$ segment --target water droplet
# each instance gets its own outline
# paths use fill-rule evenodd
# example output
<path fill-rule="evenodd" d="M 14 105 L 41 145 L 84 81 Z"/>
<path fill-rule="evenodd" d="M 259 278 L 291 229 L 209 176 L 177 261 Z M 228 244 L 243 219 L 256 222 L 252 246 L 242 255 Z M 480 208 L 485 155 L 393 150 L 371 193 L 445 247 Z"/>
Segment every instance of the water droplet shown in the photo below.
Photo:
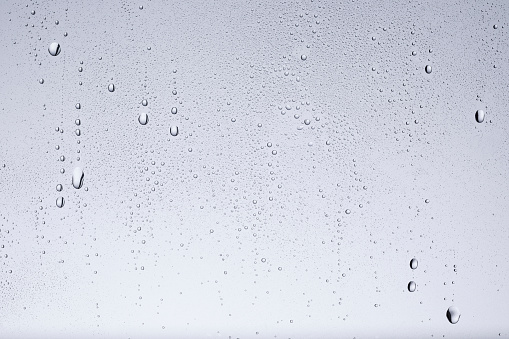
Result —
<path fill-rule="evenodd" d="M 60 53 L 61 49 L 59 43 L 55 42 L 52 42 L 49 47 L 48 50 L 51 56 L 56 56 Z"/>
<path fill-rule="evenodd" d="M 172 114 L 176 114 L 177 112 L 177 107 L 172 107 L 171 112 Z"/>
<path fill-rule="evenodd" d="M 63 187 L 61 184 L 59 184 L 56 186 L 56 190 L 59 192 L 62 191 Z"/>
<path fill-rule="evenodd" d="M 83 170 L 79 167 L 76 167 L 73 172 L 72 179 L 72 184 L 74 188 L 79 189 L 82 187 L 84 178 L 84 174 Z"/>
<path fill-rule="evenodd" d="M 169 130 L 171 135 L 173 136 L 177 136 L 178 134 L 178 127 L 176 126 L 171 126 Z"/>
<path fill-rule="evenodd" d="M 56 203 L 57 207 L 62 208 L 64 206 L 65 202 L 63 197 L 59 197 L 58 199 L 57 197 Z"/>
<path fill-rule="evenodd" d="M 42 84 L 44 83 L 44 79 L 40 78 L 42 79 L 39 79 L 39 83 Z"/>
<path fill-rule="evenodd" d="M 81 109 L 81 104 L 79 103 L 78 102 L 75 106 L 76 109 Z"/>
<path fill-rule="evenodd" d="M 456 324 L 459 320 L 461 316 L 459 309 L 455 306 L 450 306 L 452 307 L 449 307 L 446 313 L 446 316 L 448 320 L 451 324 Z"/>
<path fill-rule="evenodd" d="M 80 119 L 76 119 L 75 122 L 75 123 L 78 127 L 81 123 Z"/>
<path fill-rule="evenodd" d="M 430 65 L 426 65 L 425 68 L 426 73 L 430 74 L 432 71 L 432 67 Z"/>
<path fill-rule="evenodd" d="M 114 92 L 115 88 L 114 84 L 109 84 L 108 88 L 109 92 Z"/>
<path fill-rule="evenodd" d="M 145 106 L 149 105 L 148 104 L 148 101 L 145 99 L 142 100 L 142 105 Z"/>
<path fill-rule="evenodd" d="M 416 283 L 414 281 L 410 281 L 408 284 L 408 291 L 410 292 L 414 292 L 416 288 Z"/>
<path fill-rule="evenodd" d="M 75 132 L 76 135 L 79 136 L 81 135 L 81 133 L 80 129 L 76 129 Z"/>
<path fill-rule="evenodd" d="M 346 214 L 350 214 L 352 212 L 348 209 L 346 209 L 345 212 Z"/>
<path fill-rule="evenodd" d="M 59 21 L 57 19 L 55 22 L 55 25 L 59 25 Z"/>
<path fill-rule="evenodd" d="M 307 56 L 303 54 L 302 56 L 301 54 L 301 60 L 305 61 L 307 58 Z"/>
<path fill-rule="evenodd" d="M 475 116 L 475 118 L 478 123 L 482 123 L 484 121 L 485 117 L 485 112 L 482 110 L 477 110 Z"/>
<path fill-rule="evenodd" d="M 495 23 L 493 26 L 494 29 L 497 29 L 498 27 L 497 23 L 496 25 Z"/>
<path fill-rule="evenodd" d="M 35 15 L 36 11 L 35 13 L 35 10 L 32 10 L 31 13 L 33 15 Z"/>
<path fill-rule="evenodd" d="M 411 269 L 416 269 L 418 266 L 418 262 L 416 258 L 412 258 L 414 259 L 411 259 L 410 264 Z"/>
<path fill-rule="evenodd" d="M 310 120 L 309 119 L 305 119 L 304 122 L 307 126 L 308 125 L 310 124 Z"/>
<path fill-rule="evenodd" d="M 140 5 L 139 8 L 141 10 L 143 10 L 144 6 L 143 8 L 143 5 Z"/>
<path fill-rule="evenodd" d="M 149 119 L 148 118 L 148 114 L 146 113 L 141 113 L 138 118 L 138 120 L 141 125 L 145 125 L 147 124 Z"/>

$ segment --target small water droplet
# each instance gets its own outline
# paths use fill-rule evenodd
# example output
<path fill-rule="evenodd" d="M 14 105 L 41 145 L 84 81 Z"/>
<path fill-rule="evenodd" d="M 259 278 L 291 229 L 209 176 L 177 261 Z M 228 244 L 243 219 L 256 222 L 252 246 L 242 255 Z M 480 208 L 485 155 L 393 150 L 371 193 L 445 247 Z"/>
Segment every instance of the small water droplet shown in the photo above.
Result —
<path fill-rule="evenodd" d="M 432 72 L 432 68 L 431 65 L 426 65 L 425 67 L 425 71 L 428 75 L 429 74 Z"/>
<path fill-rule="evenodd" d="M 114 92 L 115 88 L 114 84 L 109 84 L 108 88 L 109 92 Z"/>
<path fill-rule="evenodd" d="M 173 114 L 177 114 L 177 107 L 172 107 L 171 112 Z"/>
<path fill-rule="evenodd" d="M 455 306 L 450 306 L 452 307 L 449 307 L 446 313 L 446 316 L 448 320 L 451 324 L 456 324 L 459 320 L 461 316 L 459 309 Z"/>
<path fill-rule="evenodd" d="M 79 189 L 82 187 L 84 179 L 84 174 L 83 170 L 79 167 L 76 167 L 73 172 L 72 179 L 72 184 L 74 188 Z"/>
<path fill-rule="evenodd" d="M 39 78 L 39 83 L 42 84 L 44 83 L 44 79 L 42 77 L 40 80 Z"/>
<path fill-rule="evenodd" d="M 139 123 L 142 125 L 146 125 L 148 123 L 149 117 L 148 119 L 148 114 L 146 113 L 141 113 L 138 118 Z"/>
<path fill-rule="evenodd" d="M 142 100 L 142 105 L 145 106 L 149 105 L 148 104 L 148 101 L 145 99 Z"/>
<path fill-rule="evenodd" d="M 75 106 L 76 109 L 81 109 L 81 104 L 79 103 L 78 102 Z"/>
<path fill-rule="evenodd" d="M 482 123 L 484 121 L 485 117 L 485 112 L 482 110 L 477 110 L 475 116 L 475 118 L 478 123 Z"/>
<path fill-rule="evenodd" d="M 411 269 L 416 269 L 418 266 L 418 262 L 416 258 L 412 258 L 414 259 L 411 259 L 410 264 Z"/>
<path fill-rule="evenodd" d="M 305 61 L 307 58 L 307 56 L 303 54 L 302 56 L 301 54 L 301 60 Z"/>
<path fill-rule="evenodd" d="M 414 292 L 416 288 L 416 283 L 414 281 L 410 281 L 408 284 L 408 291 L 410 292 Z"/>
<path fill-rule="evenodd" d="M 56 203 L 57 207 L 62 208 L 64 206 L 65 202 L 63 197 L 58 197 L 56 201 Z"/>
<path fill-rule="evenodd" d="M 176 126 L 171 126 L 169 130 L 171 135 L 173 136 L 177 136 L 179 131 L 178 132 L 178 127 Z"/>
<path fill-rule="evenodd" d="M 52 56 L 56 56 L 60 53 L 61 49 L 59 43 L 55 42 L 52 42 L 49 47 L 48 50 L 48 51 Z"/>
<path fill-rule="evenodd" d="M 61 184 L 59 184 L 56 186 L 56 190 L 59 192 L 62 191 L 63 187 Z"/>

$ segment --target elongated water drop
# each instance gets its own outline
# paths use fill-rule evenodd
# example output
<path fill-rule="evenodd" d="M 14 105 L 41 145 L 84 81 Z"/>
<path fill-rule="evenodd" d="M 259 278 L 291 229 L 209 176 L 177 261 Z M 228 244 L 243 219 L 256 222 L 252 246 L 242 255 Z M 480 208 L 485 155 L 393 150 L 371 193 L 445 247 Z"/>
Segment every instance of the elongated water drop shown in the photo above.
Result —
<path fill-rule="evenodd" d="M 148 122 L 148 114 L 146 113 L 141 113 L 138 118 L 139 123 L 142 125 L 146 125 Z"/>
<path fill-rule="evenodd" d="M 114 84 L 109 84 L 108 88 L 109 92 L 114 92 L 115 88 Z"/>
<path fill-rule="evenodd" d="M 84 174 L 83 170 L 79 167 L 76 167 L 73 172 L 72 179 L 72 186 L 73 184 L 74 188 L 79 189 L 82 187 L 84 178 Z"/>
<path fill-rule="evenodd" d="M 478 123 L 482 123 L 484 121 L 485 117 L 485 112 L 482 110 L 477 110 L 475 116 L 475 118 Z"/>
<path fill-rule="evenodd" d="M 410 281 L 408 284 L 408 288 L 409 292 L 414 292 L 416 289 L 416 283 L 414 281 Z"/>
<path fill-rule="evenodd" d="M 418 262 L 416 258 L 412 258 L 414 259 L 411 259 L 410 263 L 410 267 L 413 269 L 416 269 L 418 265 Z"/>
<path fill-rule="evenodd" d="M 173 136 L 177 136 L 178 134 L 178 127 L 176 126 L 171 126 L 170 129 L 170 134 Z"/>
<path fill-rule="evenodd" d="M 450 306 L 452 307 L 449 307 L 446 313 L 446 316 L 448 320 L 451 324 L 456 324 L 459 320 L 461 316 L 459 309 L 455 306 Z"/>
<path fill-rule="evenodd" d="M 63 197 L 58 197 L 56 201 L 56 203 L 57 207 L 62 208 L 64 206 L 65 202 Z"/>
<path fill-rule="evenodd" d="M 432 67 L 430 65 L 426 65 L 425 70 L 426 73 L 429 74 L 432 72 Z"/>

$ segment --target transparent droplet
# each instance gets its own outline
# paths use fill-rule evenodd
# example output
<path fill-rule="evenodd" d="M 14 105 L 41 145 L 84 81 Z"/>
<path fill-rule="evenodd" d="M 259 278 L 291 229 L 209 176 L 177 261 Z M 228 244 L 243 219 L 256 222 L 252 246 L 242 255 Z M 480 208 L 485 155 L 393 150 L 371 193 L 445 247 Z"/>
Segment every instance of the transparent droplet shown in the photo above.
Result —
<path fill-rule="evenodd" d="M 307 58 L 307 56 L 303 54 L 302 56 L 301 54 L 301 60 L 305 61 Z"/>
<path fill-rule="evenodd" d="M 411 269 L 416 269 L 418 266 L 418 262 L 416 258 L 412 258 L 414 259 L 411 259 L 410 264 Z"/>
<path fill-rule="evenodd" d="M 81 123 L 80 119 L 76 119 L 75 122 L 75 123 L 78 127 Z"/>
<path fill-rule="evenodd" d="M 348 209 L 346 209 L 345 212 L 346 214 L 350 214 L 352 212 Z"/>
<path fill-rule="evenodd" d="M 62 191 L 63 187 L 61 184 L 59 184 L 56 186 L 56 190 L 59 192 Z"/>
<path fill-rule="evenodd" d="M 73 172 L 72 179 L 72 184 L 74 188 L 79 189 L 82 187 L 84 178 L 84 174 L 83 170 L 79 167 L 76 167 Z"/>
<path fill-rule="evenodd" d="M 141 10 L 143 10 L 144 6 L 143 8 L 143 5 L 140 5 L 139 8 Z"/>
<path fill-rule="evenodd" d="M 81 135 L 81 133 L 80 129 L 76 129 L 75 132 L 76 135 L 79 136 Z"/>
<path fill-rule="evenodd" d="M 461 316 L 459 309 L 455 306 L 450 306 L 452 307 L 449 307 L 446 313 L 446 316 L 448 320 L 451 324 L 456 324 L 459 320 Z"/>
<path fill-rule="evenodd" d="M 51 56 L 56 56 L 60 53 L 61 49 L 59 43 L 55 42 L 52 42 L 49 47 L 48 50 Z"/>
<path fill-rule="evenodd" d="M 39 83 L 42 84 L 44 83 L 44 79 L 40 78 L 42 79 L 39 79 Z"/>
<path fill-rule="evenodd" d="M 55 25 L 59 25 L 59 21 L 57 19 L 55 22 Z"/>
<path fill-rule="evenodd" d="M 145 99 L 142 100 L 142 105 L 145 106 L 149 105 L 148 104 L 148 101 Z"/>
<path fill-rule="evenodd" d="M 62 208 L 64 206 L 65 202 L 63 197 L 58 197 L 56 201 L 56 203 L 57 207 Z"/>
<path fill-rule="evenodd" d="M 308 125 L 310 124 L 310 120 L 309 119 L 305 119 L 304 122 L 307 126 Z"/>
<path fill-rule="evenodd" d="M 171 112 L 172 114 L 176 114 L 177 112 L 177 107 L 172 107 Z"/>
<path fill-rule="evenodd" d="M 36 11 L 35 13 L 35 10 L 32 10 L 31 13 L 33 15 L 35 15 Z"/>
<path fill-rule="evenodd" d="M 408 284 L 408 291 L 410 292 L 414 292 L 416 288 L 416 283 L 414 281 L 410 281 Z"/>
<path fill-rule="evenodd" d="M 426 73 L 430 74 L 432 71 L 432 67 L 430 65 L 426 65 L 425 68 Z"/>
<path fill-rule="evenodd" d="M 176 126 L 171 126 L 169 130 L 171 135 L 173 136 L 177 136 L 178 134 L 178 127 Z"/>
<path fill-rule="evenodd" d="M 484 121 L 485 117 L 485 112 L 482 110 L 477 110 L 475 116 L 475 118 L 478 123 L 482 123 Z"/>
<path fill-rule="evenodd" d="M 149 117 L 148 119 L 148 114 L 146 113 L 141 113 L 138 118 L 139 123 L 142 125 L 146 125 L 148 123 Z"/>
<path fill-rule="evenodd" d="M 109 92 L 114 92 L 115 88 L 114 84 L 109 84 L 108 88 Z"/>
<path fill-rule="evenodd" d="M 494 29 L 497 29 L 498 27 L 497 23 L 496 25 L 495 23 L 493 26 Z"/>
<path fill-rule="evenodd" d="M 81 109 L 81 104 L 79 103 L 78 102 L 75 106 L 76 109 Z"/>

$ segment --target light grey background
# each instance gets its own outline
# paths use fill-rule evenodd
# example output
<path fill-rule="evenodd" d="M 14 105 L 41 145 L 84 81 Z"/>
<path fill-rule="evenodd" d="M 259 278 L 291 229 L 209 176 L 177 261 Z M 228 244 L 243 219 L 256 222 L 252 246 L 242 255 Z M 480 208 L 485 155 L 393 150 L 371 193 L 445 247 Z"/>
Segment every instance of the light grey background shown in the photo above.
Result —
<path fill-rule="evenodd" d="M 509 337 L 508 156 L 508 2 L 454 1 L 289 1 L 285 2 L 211 1 L 3 1 L 0 5 L 1 78 L 0 85 L 0 338 L 143 338 L 154 337 L 179 338 L 476 338 Z M 83 187 L 77 191 L 70 183 L 74 167 L 81 166 L 85 174 Z M 445 316 L 448 306 L 460 308 L 461 320 L 452 326 Z M 61 53 L 53 58 L 47 50 L 53 40 L 61 44 Z M 474 121 L 478 108 L 487 111 L 484 123 Z M 142 127 L 137 117 L 145 111 L 150 122 Z M 406 286 L 411 279 L 417 283 L 416 292 L 409 293 Z M 169 126 L 179 127 L 178 137 L 170 136 Z M 408 262 L 415 257 L 420 264 L 412 271 Z M 60 195 L 66 200 L 63 209 L 55 205 Z"/>

